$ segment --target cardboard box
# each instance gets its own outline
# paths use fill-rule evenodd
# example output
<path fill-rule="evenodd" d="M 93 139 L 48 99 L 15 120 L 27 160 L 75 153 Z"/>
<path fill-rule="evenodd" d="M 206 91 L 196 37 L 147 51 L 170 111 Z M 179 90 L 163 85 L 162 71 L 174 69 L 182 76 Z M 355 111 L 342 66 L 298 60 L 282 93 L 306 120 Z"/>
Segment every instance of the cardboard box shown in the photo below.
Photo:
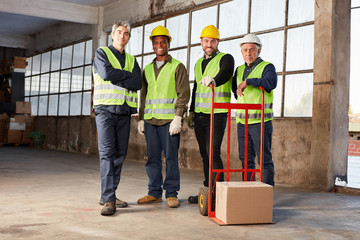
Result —
<path fill-rule="evenodd" d="M 8 130 L 7 135 L 7 143 L 15 143 L 20 144 L 22 141 L 22 131 L 20 130 Z"/>
<path fill-rule="evenodd" d="M 249 224 L 272 223 L 273 201 L 273 187 L 267 184 L 260 182 L 216 182 L 216 193 L 215 216 L 226 224 Z"/>
<path fill-rule="evenodd" d="M 24 130 L 26 131 L 22 131 L 22 143 L 25 144 L 32 144 L 32 138 L 31 140 L 30 135 L 32 131 L 30 131 Z"/>
<path fill-rule="evenodd" d="M 27 58 L 25 57 L 13 57 L 12 61 L 13 65 L 13 68 L 20 68 L 25 69 L 27 65 L 27 60 L 26 62 Z"/>
<path fill-rule="evenodd" d="M 16 104 L 16 113 L 19 114 L 31 114 L 31 102 L 29 102 L 17 101 Z"/>

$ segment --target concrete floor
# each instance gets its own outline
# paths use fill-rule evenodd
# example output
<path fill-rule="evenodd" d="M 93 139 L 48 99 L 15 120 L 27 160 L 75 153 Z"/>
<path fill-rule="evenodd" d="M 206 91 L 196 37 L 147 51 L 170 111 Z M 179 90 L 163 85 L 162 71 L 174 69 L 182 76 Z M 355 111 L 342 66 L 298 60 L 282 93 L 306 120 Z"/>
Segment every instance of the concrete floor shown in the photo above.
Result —
<path fill-rule="evenodd" d="M 166 202 L 138 206 L 135 202 L 147 192 L 147 179 L 143 162 L 127 160 L 124 165 L 122 177 L 118 192 L 118 197 L 129 202 L 128 208 L 118 210 L 114 216 L 106 217 L 100 215 L 101 206 L 98 205 L 100 186 L 98 158 L 94 156 L 88 156 L 71 153 L 36 149 L 27 147 L 5 147 L 0 147 L 0 239 L 47 239 L 188 239 L 315 239 L 360 239 L 360 197 L 348 195 L 312 191 L 283 186 L 275 186 L 274 198 L 273 219 L 275 224 L 220 226 L 199 214 L 197 205 L 187 203 L 187 197 L 198 192 L 202 178 L 202 172 L 181 169 L 181 189 L 179 196 L 181 206 L 176 209 L 169 209 Z"/>

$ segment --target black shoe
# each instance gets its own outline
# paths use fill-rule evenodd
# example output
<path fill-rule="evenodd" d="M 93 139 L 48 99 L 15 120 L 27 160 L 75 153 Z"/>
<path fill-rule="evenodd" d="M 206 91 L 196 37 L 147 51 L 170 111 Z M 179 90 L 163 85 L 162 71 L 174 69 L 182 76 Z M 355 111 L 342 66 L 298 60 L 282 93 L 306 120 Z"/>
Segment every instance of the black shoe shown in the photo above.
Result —
<path fill-rule="evenodd" d="M 188 201 L 190 203 L 197 204 L 198 202 L 198 195 L 194 196 L 189 196 Z"/>

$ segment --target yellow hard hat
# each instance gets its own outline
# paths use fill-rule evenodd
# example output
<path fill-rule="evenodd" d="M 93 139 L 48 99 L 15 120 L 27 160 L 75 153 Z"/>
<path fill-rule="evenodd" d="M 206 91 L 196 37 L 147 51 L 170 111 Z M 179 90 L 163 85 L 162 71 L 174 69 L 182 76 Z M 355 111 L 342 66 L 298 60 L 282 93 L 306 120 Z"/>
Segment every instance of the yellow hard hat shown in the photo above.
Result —
<path fill-rule="evenodd" d="M 206 37 L 210 38 L 219 39 L 219 32 L 217 28 L 213 25 L 209 25 L 202 30 L 200 38 Z"/>
<path fill-rule="evenodd" d="M 170 35 L 169 36 L 169 32 L 168 29 L 160 25 L 156 27 L 152 30 L 150 37 L 151 42 L 153 40 L 151 39 L 155 36 L 167 36 L 169 39 L 169 43 L 170 43 L 172 39 Z"/>

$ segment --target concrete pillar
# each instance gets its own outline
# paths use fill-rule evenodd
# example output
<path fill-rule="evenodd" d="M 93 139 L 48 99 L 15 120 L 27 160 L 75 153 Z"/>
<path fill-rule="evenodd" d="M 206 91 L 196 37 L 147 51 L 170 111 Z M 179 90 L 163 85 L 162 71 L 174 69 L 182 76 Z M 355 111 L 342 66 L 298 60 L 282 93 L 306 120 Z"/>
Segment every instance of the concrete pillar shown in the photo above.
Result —
<path fill-rule="evenodd" d="M 314 44 L 314 75 L 313 98 L 312 137 L 311 147 L 310 176 L 310 185 L 316 188 L 327 191 L 331 189 L 337 176 L 346 181 L 347 166 L 348 124 L 349 94 L 350 62 L 350 22 L 351 0 L 315 0 L 315 21 L 314 25 L 315 31 Z"/>

